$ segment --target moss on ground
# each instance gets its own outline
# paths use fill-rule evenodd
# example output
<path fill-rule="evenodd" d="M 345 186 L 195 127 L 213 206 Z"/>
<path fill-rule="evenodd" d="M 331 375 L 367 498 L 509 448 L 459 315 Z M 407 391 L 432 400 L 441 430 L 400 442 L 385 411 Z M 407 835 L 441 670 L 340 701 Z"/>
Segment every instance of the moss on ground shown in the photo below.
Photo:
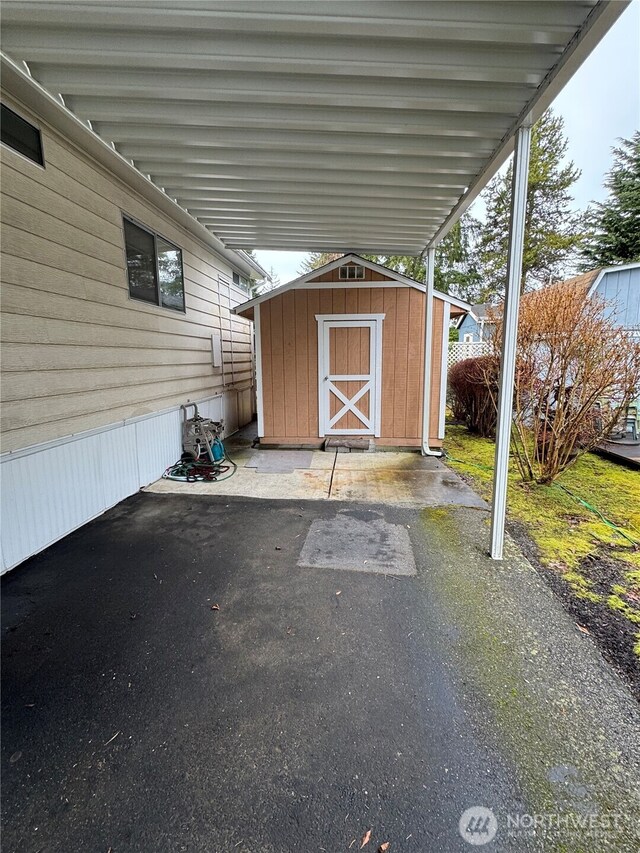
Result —
<path fill-rule="evenodd" d="M 434 546 L 440 561 L 440 569 L 432 579 L 458 633 L 452 662 L 473 704 L 473 690 L 481 690 L 483 702 L 490 706 L 495 723 L 494 732 L 500 733 L 495 748 L 507 754 L 517 767 L 519 779 L 528 801 L 537 812 L 555 812 L 561 809 L 584 808 L 584 802 L 573 802 L 571 790 L 558 790 L 549 771 L 558 765 L 560 756 L 571 754 L 576 758 L 577 775 L 586 779 L 597 779 L 602 777 L 602 742 L 596 738 L 583 741 L 572 720 L 576 699 L 564 679 L 554 681 L 554 690 L 539 692 L 534 688 L 527 668 L 528 662 L 543 658 L 547 650 L 539 644 L 542 636 L 532 631 L 525 620 L 511 617 L 500 619 L 498 614 L 503 603 L 499 573 L 479 571 L 469 556 L 469 531 L 462 535 L 461 520 L 453 508 L 426 508 L 421 512 L 424 540 Z M 602 813 L 616 812 L 620 805 L 608 790 L 590 788 L 589 797 Z M 580 853 L 599 849 L 597 841 L 591 843 L 587 841 Z M 620 757 L 609 750 L 608 760 L 615 763 Z"/>
<path fill-rule="evenodd" d="M 594 602 L 604 602 L 611 610 L 623 615 L 636 626 L 640 622 L 640 475 L 635 471 L 593 454 L 586 454 L 559 477 L 555 485 L 523 484 L 512 459 L 508 497 L 508 516 L 522 524 L 537 547 L 541 563 L 558 570 L 577 597 Z M 446 448 L 451 467 L 468 478 L 483 497 L 490 499 L 494 450 L 493 441 L 472 435 L 463 426 L 448 426 Z M 593 589 L 594 583 L 580 570 L 584 560 L 604 557 L 617 561 L 620 565 L 618 583 L 614 583 L 607 595 Z M 560 486 L 565 488 L 595 508 L 619 529 L 615 529 L 565 491 Z M 640 642 L 635 651 L 640 655 Z"/>

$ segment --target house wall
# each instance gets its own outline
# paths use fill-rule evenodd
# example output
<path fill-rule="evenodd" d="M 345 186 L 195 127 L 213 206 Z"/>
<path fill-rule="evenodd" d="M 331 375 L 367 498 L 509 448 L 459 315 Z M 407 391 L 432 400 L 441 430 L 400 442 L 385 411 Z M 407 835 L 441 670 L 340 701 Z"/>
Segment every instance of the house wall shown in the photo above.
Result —
<path fill-rule="evenodd" d="M 417 446 L 421 443 L 424 346 L 424 293 L 409 287 L 361 286 L 348 288 L 333 287 L 322 289 L 298 288 L 264 301 L 260 306 L 260 318 L 264 443 L 288 444 L 309 443 L 320 444 L 318 410 L 318 327 L 315 314 L 361 314 L 384 313 L 383 329 L 381 435 L 376 441 L 382 445 Z M 430 440 L 434 446 L 440 445 L 439 429 L 444 303 L 439 299 L 434 299 L 430 432 Z"/>
<path fill-rule="evenodd" d="M 463 343 L 465 334 L 472 334 L 474 342 L 480 341 L 480 332 L 478 323 L 470 314 L 466 314 L 458 329 L 458 341 Z"/>
<path fill-rule="evenodd" d="M 616 323 L 629 330 L 640 330 L 640 265 L 632 267 L 607 271 L 603 276 L 595 292 L 608 303 L 605 309 L 605 315 L 613 318 Z"/>
<path fill-rule="evenodd" d="M 1 441 L 4 566 L 12 566 L 154 479 L 181 453 L 177 407 L 188 400 L 204 402 L 202 413 L 226 417 L 228 434 L 252 417 L 252 330 L 250 321 L 231 314 L 229 309 L 247 299 L 246 292 L 232 285 L 232 267 L 202 243 L 4 93 L 2 101 L 41 128 L 46 168 L 42 168 L 3 145 L 0 149 L 2 168 L 2 307 Z M 182 249 L 186 310 L 183 314 L 129 298 L 122 220 L 123 213 L 154 230 Z M 211 367 L 211 333 L 220 333 L 223 353 L 222 369 Z M 44 515 L 34 516 L 33 507 L 41 507 Z"/>

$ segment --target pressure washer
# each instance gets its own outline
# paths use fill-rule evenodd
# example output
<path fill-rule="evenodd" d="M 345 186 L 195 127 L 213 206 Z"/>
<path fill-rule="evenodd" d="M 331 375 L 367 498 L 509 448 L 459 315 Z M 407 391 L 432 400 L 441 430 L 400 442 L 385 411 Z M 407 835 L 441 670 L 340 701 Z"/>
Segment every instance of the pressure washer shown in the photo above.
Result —
<path fill-rule="evenodd" d="M 196 403 L 188 403 L 180 407 L 182 415 L 182 455 L 180 460 L 165 471 L 162 478 L 186 482 L 202 481 L 213 482 L 226 479 L 234 474 L 237 466 L 227 455 L 222 439 L 224 431 L 224 420 L 215 421 L 201 416 Z M 187 418 L 187 411 L 190 407 L 194 409 L 193 417 Z M 228 465 L 223 464 L 226 459 Z"/>

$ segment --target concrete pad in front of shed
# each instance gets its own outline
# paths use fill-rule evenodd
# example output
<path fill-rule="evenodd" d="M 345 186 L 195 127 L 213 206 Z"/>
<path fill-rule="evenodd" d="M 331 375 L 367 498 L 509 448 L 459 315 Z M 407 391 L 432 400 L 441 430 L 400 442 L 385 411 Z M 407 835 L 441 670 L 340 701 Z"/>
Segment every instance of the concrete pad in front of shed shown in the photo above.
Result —
<path fill-rule="evenodd" d="M 335 470 L 330 495 L 331 500 L 353 501 L 417 507 L 453 505 L 481 508 L 487 508 L 486 503 L 453 472 L 445 468 L 437 471 L 421 470 L 388 470 L 377 468 L 372 470 Z"/>
<path fill-rule="evenodd" d="M 255 468 L 239 467 L 233 476 L 219 482 L 200 482 L 190 483 L 161 479 L 147 487 L 145 491 L 155 493 L 190 494 L 224 496 L 238 496 L 265 499 L 322 500 L 328 497 L 331 478 L 331 470 L 297 470 L 287 473 L 258 473 Z"/>
<path fill-rule="evenodd" d="M 256 450 L 250 459 L 246 461 L 245 467 L 257 469 L 258 473 L 289 473 L 299 469 L 310 469 L 314 451 L 308 450 Z"/>
<path fill-rule="evenodd" d="M 336 456 L 335 470 L 358 471 L 447 471 L 446 466 L 435 457 L 423 457 L 418 451 L 385 451 L 370 453 L 341 453 Z"/>
<path fill-rule="evenodd" d="M 408 531 L 401 525 L 387 522 L 379 512 L 365 509 L 341 510 L 334 518 L 319 518 L 312 521 L 297 564 L 303 568 L 321 568 L 395 575 L 416 575 L 416 566 Z"/>

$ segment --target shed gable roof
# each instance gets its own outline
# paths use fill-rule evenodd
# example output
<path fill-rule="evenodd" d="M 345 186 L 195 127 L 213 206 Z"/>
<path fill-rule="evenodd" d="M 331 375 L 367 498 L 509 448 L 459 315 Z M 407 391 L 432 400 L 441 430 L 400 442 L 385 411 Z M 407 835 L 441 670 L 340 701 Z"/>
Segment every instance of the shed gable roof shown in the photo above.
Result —
<path fill-rule="evenodd" d="M 321 289 L 329 287 L 370 287 L 391 286 L 410 287 L 425 292 L 425 285 L 398 272 L 368 260 L 354 253 L 348 253 L 281 286 L 265 293 L 236 307 L 234 313 L 243 315 L 258 305 L 290 290 L 303 288 L 312 289 Z M 347 280 L 340 282 L 317 281 L 319 277 L 340 267 L 355 263 L 368 269 L 384 275 L 384 281 L 369 281 Z M 472 306 L 462 300 L 439 291 L 434 291 L 434 297 L 450 303 L 454 307 L 459 309 L 464 313 L 468 312 Z"/>

